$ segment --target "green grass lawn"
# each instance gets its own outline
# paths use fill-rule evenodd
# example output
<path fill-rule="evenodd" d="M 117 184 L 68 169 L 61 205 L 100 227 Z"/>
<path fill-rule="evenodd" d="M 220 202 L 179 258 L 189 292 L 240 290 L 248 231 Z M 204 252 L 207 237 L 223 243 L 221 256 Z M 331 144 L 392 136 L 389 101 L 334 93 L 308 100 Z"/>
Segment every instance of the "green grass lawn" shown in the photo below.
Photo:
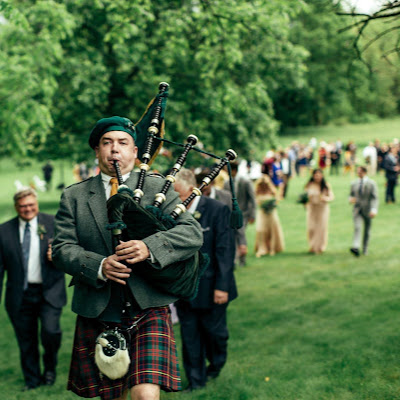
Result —
<path fill-rule="evenodd" d="M 327 177 L 333 188 L 336 197 L 331 206 L 328 249 L 325 254 L 318 256 L 307 254 L 304 207 L 295 202 L 307 179 L 297 178 L 291 180 L 287 199 L 279 204 L 278 209 L 286 240 L 285 253 L 259 259 L 254 258 L 254 226 L 249 226 L 248 233 L 251 251 L 247 267 L 237 269 L 236 276 L 240 296 L 229 307 L 229 322 L 230 334 L 228 362 L 218 379 L 209 383 L 206 389 L 187 394 L 162 394 L 162 399 L 228 400 L 391 400 L 400 399 L 400 289 L 400 283 L 397 228 L 400 215 L 400 206 L 383 204 L 384 180 L 382 176 L 377 177 L 381 202 L 378 216 L 373 222 L 369 257 L 354 258 L 349 252 L 352 236 L 351 208 L 347 202 L 350 182 L 353 178 L 349 176 Z M 62 324 L 64 335 L 59 358 L 58 377 L 55 387 L 40 388 L 28 394 L 18 392 L 23 385 L 19 363 L 17 346 L 11 326 L 2 305 L 0 311 L 0 355 L 0 399 L 77 399 L 75 395 L 65 390 L 71 350 L 75 317 L 68 306 L 63 313 Z M 380 122 L 382 131 L 372 134 L 389 140 L 399 131 L 400 119 L 388 123 Z M 0 195 L 0 206 L 3 221 L 13 215 L 11 191 Z M 47 212 L 55 212 L 60 192 L 54 191 L 40 195 L 41 204 L 45 203 Z M 11 187 L 16 175 L 0 163 L 2 183 Z M 35 168 L 18 172 L 25 180 L 29 178 Z M 364 143 L 365 135 L 351 137 L 358 143 Z M 342 141 L 346 136 L 345 127 L 340 127 Z M 180 348 L 179 329 L 177 325 L 177 340 Z M 360 127 L 350 127 L 354 133 Z"/>

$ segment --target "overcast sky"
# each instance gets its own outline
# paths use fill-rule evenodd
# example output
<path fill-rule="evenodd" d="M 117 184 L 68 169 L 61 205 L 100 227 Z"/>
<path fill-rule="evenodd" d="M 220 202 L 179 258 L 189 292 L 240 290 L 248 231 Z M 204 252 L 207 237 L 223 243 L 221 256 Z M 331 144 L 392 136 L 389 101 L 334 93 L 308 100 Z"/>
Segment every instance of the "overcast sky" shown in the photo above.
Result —
<path fill-rule="evenodd" d="M 378 10 L 382 4 L 386 2 L 385 0 L 343 0 L 343 4 L 347 3 L 357 8 L 357 11 L 368 13 L 374 12 Z"/>

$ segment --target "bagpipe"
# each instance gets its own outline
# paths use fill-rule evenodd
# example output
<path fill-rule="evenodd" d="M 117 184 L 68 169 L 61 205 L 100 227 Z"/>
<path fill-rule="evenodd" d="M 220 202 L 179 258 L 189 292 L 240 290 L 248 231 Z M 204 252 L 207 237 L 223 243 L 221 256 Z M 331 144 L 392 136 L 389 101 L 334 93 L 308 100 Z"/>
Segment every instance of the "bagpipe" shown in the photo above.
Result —
<path fill-rule="evenodd" d="M 230 171 L 230 161 L 236 159 L 237 155 L 232 149 L 227 150 L 224 157 L 220 157 L 195 147 L 198 141 L 197 137 L 193 135 L 188 136 L 185 144 L 172 142 L 164 138 L 164 118 L 169 85 L 163 82 L 159 86 L 159 93 L 150 103 L 144 115 L 135 126 L 137 136 L 138 158 L 141 162 L 137 187 L 133 190 L 124 185 L 117 160 L 114 162 L 119 188 L 117 194 L 109 198 L 107 205 L 109 224 L 106 228 L 112 231 L 114 246 L 118 245 L 121 240 L 142 240 L 154 234 L 173 228 L 177 224 L 177 220 L 182 213 L 186 212 L 188 206 L 196 196 L 201 196 L 202 190 L 214 180 L 226 165 Z M 180 298 L 189 300 L 195 297 L 200 277 L 208 265 L 209 258 L 198 251 L 189 259 L 178 261 L 163 268 L 154 268 L 149 260 L 135 264 L 134 273 L 150 281 L 153 286 L 162 291 Z M 188 154 L 192 150 L 205 154 L 220 160 L 204 178 L 200 186 L 193 189 L 189 197 L 175 207 L 171 214 L 167 215 L 162 212 L 161 207 L 166 199 L 166 195 L 187 158 Z M 151 164 L 164 142 L 183 147 L 183 151 L 165 178 L 165 182 L 160 192 L 156 194 L 153 203 L 144 207 L 140 204 L 142 199 L 145 180 Z M 242 216 L 235 197 L 233 183 L 231 178 L 232 203 L 231 226 L 237 229 L 243 225 Z"/>

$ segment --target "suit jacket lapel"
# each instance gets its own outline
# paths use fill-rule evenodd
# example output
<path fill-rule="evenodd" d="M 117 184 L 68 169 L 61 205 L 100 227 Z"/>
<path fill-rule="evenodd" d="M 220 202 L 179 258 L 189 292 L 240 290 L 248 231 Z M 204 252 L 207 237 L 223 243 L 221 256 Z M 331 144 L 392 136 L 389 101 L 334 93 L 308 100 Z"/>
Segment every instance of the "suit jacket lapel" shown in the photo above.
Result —
<path fill-rule="evenodd" d="M 125 184 L 130 188 L 133 190 L 136 189 L 138 179 L 138 175 L 132 171 L 129 177 L 124 183 Z"/>
<path fill-rule="evenodd" d="M 92 179 L 91 184 L 89 188 L 89 196 L 88 205 L 96 224 L 107 247 L 110 253 L 113 253 L 113 249 L 111 248 L 112 240 L 111 236 L 111 232 L 106 229 L 106 225 L 108 224 L 105 192 L 102 180 L 100 175 L 99 175 Z"/>
<path fill-rule="evenodd" d="M 201 215 L 200 220 L 202 220 L 203 224 L 206 222 L 204 217 L 205 205 L 205 201 L 203 196 L 201 196 L 198 204 L 196 209 L 200 214 Z"/>
<path fill-rule="evenodd" d="M 40 249 L 40 257 L 41 265 L 44 258 L 46 255 L 48 247 L 48 243 L 47 238 L 45 238 L 46 235 L 44 234 L 42 240 L 39 235 Z M 38 215 L 38 227 L 41 225 L 45 226 L 44 225 L 42 221 L 42 217 L 40 213 Z M 42 274 L 43 272 L 43 267 L 42 269 Z"/>
<path fill-rule="evenodd" d="M 19 263 L 23 270 L 23 261 L 22 248 L 20 240 L 19 229 L 19 220 L 17 216 L 16 218 L 14 218 L 12 223 L 11 234 L 13 238 L 12 243 L 14 243 L 16 248 L 16 252 L 18 256 L 20 262 Z"/>

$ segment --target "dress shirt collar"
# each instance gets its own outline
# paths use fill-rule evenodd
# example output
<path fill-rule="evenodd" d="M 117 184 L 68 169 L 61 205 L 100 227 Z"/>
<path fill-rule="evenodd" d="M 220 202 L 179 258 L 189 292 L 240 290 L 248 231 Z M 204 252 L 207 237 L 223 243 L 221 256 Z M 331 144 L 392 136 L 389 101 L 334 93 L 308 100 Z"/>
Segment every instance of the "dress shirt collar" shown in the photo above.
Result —
<path fill-rule="evenodd" d="M 101 173 L 101 178 L 103 183 L 105 187 L 109 185 L 110 181 L 113 177 L 109 176 L 106 174 L 102 172 Z M 122 175 L 123 182 L 125 182 L 129 177 L 131 173 L 132 172 L 128 172 L 127 174 Z"/>
<path fill-rule="evenodd" d="M 211 186 L 211 188 L 210 193 L 208 197 L 213 198 L 211 199 L 216 199 L 216 191 L 215 187 Z"/>
<path fill-rule="evenodd" d="M 193 200 L 191 205 L 188 209 L 188 212 L 192 214 L 195 212 L 198 206 L 201 196 L 196 196 L 194 200 Z"/>
<path fill-rule="evenodd" d="M 32 219 L 33 220 L 27 221 L 23 220 L 22 218 L 18 217 L 19 221 L 19 225 L 22 230 L 24 230 L 27 222 L 29 222 L 31 230 L 31 232 L 36 232 L 37 230 L 38 220 L 37 216 Z"/>
<path fill-rule="evenodd" d="M 108 200 L 110 196 L 111 192 L 111 185 L 110 181 L 113 177 L 107 175 L 102 172 L 101 173 L 101 177 L 105 192 L 106 198 Z M 128 172 L 127 174 L 122 175 L 122 178 L 123 182 L 127 182 L 126 181 L 129 177 L 131 173 L 132 172 Z"/>

